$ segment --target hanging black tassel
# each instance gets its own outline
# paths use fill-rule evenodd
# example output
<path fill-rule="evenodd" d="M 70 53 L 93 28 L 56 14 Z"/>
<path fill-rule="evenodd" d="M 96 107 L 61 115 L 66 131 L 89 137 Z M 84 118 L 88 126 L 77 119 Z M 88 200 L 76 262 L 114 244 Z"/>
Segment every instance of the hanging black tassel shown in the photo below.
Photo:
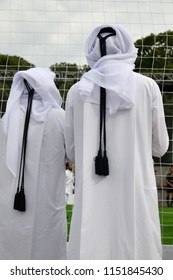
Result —
<path fill-rule="evenodd" d="M 106 89 L 101 87 L 100 90 L 100 133 L 99 138 L 100 143 L 99 144 L 99 148 L 97 156 L 95 158 L 95 174 L 104 176 L 108 176 L 109 174 L 109 164 L 106 149 Z M 102 58 L 105 54 L 106 56 L 106 39 L 111 36 L 115 36 L 116 34 L 115 30 L 110 27 L 106 27 L 106 28 L 101 29 L 97 36 L 100 40 L 100 48 L 101 56 Z M 102 154 L 102 139 L 103 137 L 104 151 L 102 156 Z M 104 37 L 101 36 L 102 33 L 110 33 Z M 102 129 L 103 131 L 103 136 L 102 133 Z"/>
<path fill-rule="evenodd" d="M 21 188 L 21 190 L 16 192 L 14 200 L 14 205 L 13 209 L 16 210 L 23 212 L 26 211 L 25 197 L 24 188 Z"/>
<path fill-rule="evenodd" d="M 95 174 L 104 176 L 108 176 L 109 174 L 109 167 L 108 158 L 105 150 L 103 157 L 101 152 L 99 149 L 98 154 L 95 158 Z"/>
<path fill-rule="evenodd" d="M 103 170 L 103 159 L 101 149 L 100 151 L 99 149 L 98 154 L 95 158 L 95 173 L 98 175 L 103 175 L 104 171 Z"/>
<path fill-rule="evenodd" d="M 99 141 L 100 141 L 98 153 L 96 157 L 95 158 L 95 174 L 104 176 L 108 176 L 109 174 L 109 166 L 107 154 L 106 149 L 106 91 L 104 88 L 100 88 L 100 137 Z M 102 155 L 102 130 L 103 131 L 103 135 L 104 151 Z"/>
<path fill-rule="evenodd" d="M 24 188 L 24 178 L 25 164 L 26 150 L 27 142 L 27 138 L 29 123 L 32 105 L 33 96 L 34 92 L 34 89 L 31 89 L 26 80 L 24 80 L 24 82 L 28 90 L 28 101 L 25 119 L 23 135 L 22 146 L 20 164 L 19 171 L 18 184 L 17 191 L 14 198 L 14 202 L 13 209 L 16 210 L 23 212 L 26 211 L 26 206 Z"/>

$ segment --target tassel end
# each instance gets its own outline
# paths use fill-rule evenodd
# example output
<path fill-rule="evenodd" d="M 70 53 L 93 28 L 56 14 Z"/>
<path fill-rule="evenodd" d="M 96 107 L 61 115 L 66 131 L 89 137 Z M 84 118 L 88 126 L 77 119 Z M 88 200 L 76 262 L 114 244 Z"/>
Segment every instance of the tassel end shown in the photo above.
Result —
<path fill-rule="evenodd" d="M 16 210 L 23 212 L 27 211 L 26 210 L 25 197 L 24 190 L 23 187 L 20 191 L 15 194 L 14 203 L 13 209 Z"/>
<path fill-rule="evenodd" d="M 108 159 L 106 153 L 107 152 L 104 152 L 104 156 L 102 156 L 101 151 L 98 151 L 98 155 L 95 158 L 95 174 L 104 176 L 108 176 L 109 174 L 109 166 Z"/>

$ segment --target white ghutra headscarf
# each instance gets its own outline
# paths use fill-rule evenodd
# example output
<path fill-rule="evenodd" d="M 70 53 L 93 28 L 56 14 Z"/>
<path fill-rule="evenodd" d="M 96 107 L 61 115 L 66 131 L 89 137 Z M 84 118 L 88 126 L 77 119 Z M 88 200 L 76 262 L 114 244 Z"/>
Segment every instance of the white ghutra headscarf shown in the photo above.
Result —
<path fill-rule="evenodd" d="M 111 24 L 104 24 L 94 29 L 88 38 L 86 42 L 85 51 L 86 58 L 91 69 L 91 70 L 84 74 L 78 84 L 80 98 L 86 101 L 91 103 L 100 104 L 100 97 L 97 90 L 94 89 L 97 87 L 102 87 L 106 89 L 107 95 L 107 108 L 110 114 L 114 113 L 118 110 L 129 109 L 134 105 L 135 91 L 135 76 L 133 71 L 134 67 L 134 63 L 137 57 L 137 50 L 135 47 L 131 37 L 125 28 L 118 24 L 113 25 Z M 97 36 L 100 30 L 105 27 L 111 27 L 116 31 L 116 35 L 110 37 L 106 39 L 106 51 L 107 55 L 101 57 L 100 48 L 100 41 Z"/>
<path fill-rule="evenodd" d="M 16 176 L 17 172 L 19 157 L 19 142 L 20 120 L 20 111 L 21 109 L 26 112 L 28 97 L 28 92 L 24 83 L 24 78 L 29 83 L 30 87 L 34 89 L 35 93 L 33 97 L 31 116 L 36 122 L 45 122 L 46 119 L 49 112 L 53 107 L 60 108 L 62 103 L 62 99 L 58 90 L 55 85 L 54 80 L 55 74 L 48 68 L 35 67 L 25 71 L 19 71 L 14 75 L 9 97 L 7 102 L 6 111 L 2 119 L 2 123 L 4 131 L 7 136 L 6 161 L 7 166 L 14 176 Z"/>

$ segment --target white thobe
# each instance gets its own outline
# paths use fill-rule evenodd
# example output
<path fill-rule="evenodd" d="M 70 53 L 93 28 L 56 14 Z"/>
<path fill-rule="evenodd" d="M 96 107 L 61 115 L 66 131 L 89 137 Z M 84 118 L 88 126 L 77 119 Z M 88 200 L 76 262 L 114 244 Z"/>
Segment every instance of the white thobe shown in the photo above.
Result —
<path fill-rule="evenodd" d="M 135 104 L 131 109 L 125 110 L 120 110 L 111 115 L 107 113 L 106 127 L 107 133 L 107 151 L 110 172 L 109 176 L 99 176 L 95 174 L 94 163 L 94 158 L 97 154 L 99 142 L 99 106 L 91 103 L 82 101 L 79 97 L 77 83 L 70 90 L 67 97 L 66 108 L 65 136 L 67 155 L 75 164 L 76 176 L 76 183 L 75 202 L 72 219 L 68 252 L 68 259 L 162 259 L 162 252 L 160 228 L 156 183 L 152 156 L 161 157 L 167 150 L 169 141 L 165 122 L 162 99 L 158 86 L 153 80 L 139 74 L 135 73 L 137 86 L 136 91 Z"/>
<path fill-rule="evenodd" d="M 66 259 L 66 215 L 65 192 L 65 159 L 64 136 L 64 110 L 52 108 L 45 122 L 38 123 L 31 119 L 29 125 L 26 155 L 24 186 L 25 186 L 26 208 L 26 212 L 20 212 L 13 209 L 14 198 L 17 188 L 17 178 L 14 177 L 5 164 L 6 137 L 0 128 L 0 259 Z M 24 119 L 25 113 L 21 110 L 21 116 L 20 121 L 21 125 L 20 146 L 21 147 Z"/>

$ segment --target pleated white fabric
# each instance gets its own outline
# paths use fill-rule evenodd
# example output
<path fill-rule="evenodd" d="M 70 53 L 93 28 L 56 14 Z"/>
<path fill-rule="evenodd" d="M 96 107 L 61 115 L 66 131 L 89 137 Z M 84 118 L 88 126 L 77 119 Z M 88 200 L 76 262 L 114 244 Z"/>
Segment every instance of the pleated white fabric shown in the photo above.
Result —
<path fill-rule="evenodd" d="M 134 45 L 132 39 L 127 31 L 120 25 L 109 25 L 116 31 L 116 35 L 110 37 L 106 39 L 106 50 L 107 55 L 101 57 L 100 50 L 100 44 L 99 39 L 97 36 L 100 30 L 108 25 L 102 25 L 95 29 L 88 38 L 86 42 L 85 52 L 88 63 L 91 68 L 91 70 L 84 74 L 80 81 L 78 85 L 79 90 L 81 99 L 91 103 L 100 104 L 99 95 L 95 92 L 97 92 L 97 87 L 101 87 L 106 88 L 107 96 L 107 107 L 110 114 L 114 113 L 118 110 L 129 109 L 134 105 L 135 93 L 135 79 L 133 71 L 134 67 L 134 63 L 136 59 L 137 55 L 137 50 Z M 106 32 L 103 37 L 107 35 Z"/>
<path fill-rule="evenodd" d="M 30 85 L 37 92 L 34 96 L 32 108 L 31 117 L 33 119 L 37 122 L 44 122 L 49 112 L 53 107 L 60 108 L 62 101 L 60 94 L 54 82 L 55 74 L 47 68 L 36 67 L 30 69 L 26 71 L 21 71 L 17 72 L 14 76 L 12 85 L 6 108 L 6 111 L 2 119 L 2 122 L 4 131 L 7 135 L 7 144 L 6 159 L 6 163 L 8 167 L 14 176 L 16 176 L 17 168 L 17 164 L 19 160 L 18 136 L 19 136 L 20 111 L 21 107 L 25 112 L 27 105 L 27 90 L 23 80 L 26 79 Z"/>

